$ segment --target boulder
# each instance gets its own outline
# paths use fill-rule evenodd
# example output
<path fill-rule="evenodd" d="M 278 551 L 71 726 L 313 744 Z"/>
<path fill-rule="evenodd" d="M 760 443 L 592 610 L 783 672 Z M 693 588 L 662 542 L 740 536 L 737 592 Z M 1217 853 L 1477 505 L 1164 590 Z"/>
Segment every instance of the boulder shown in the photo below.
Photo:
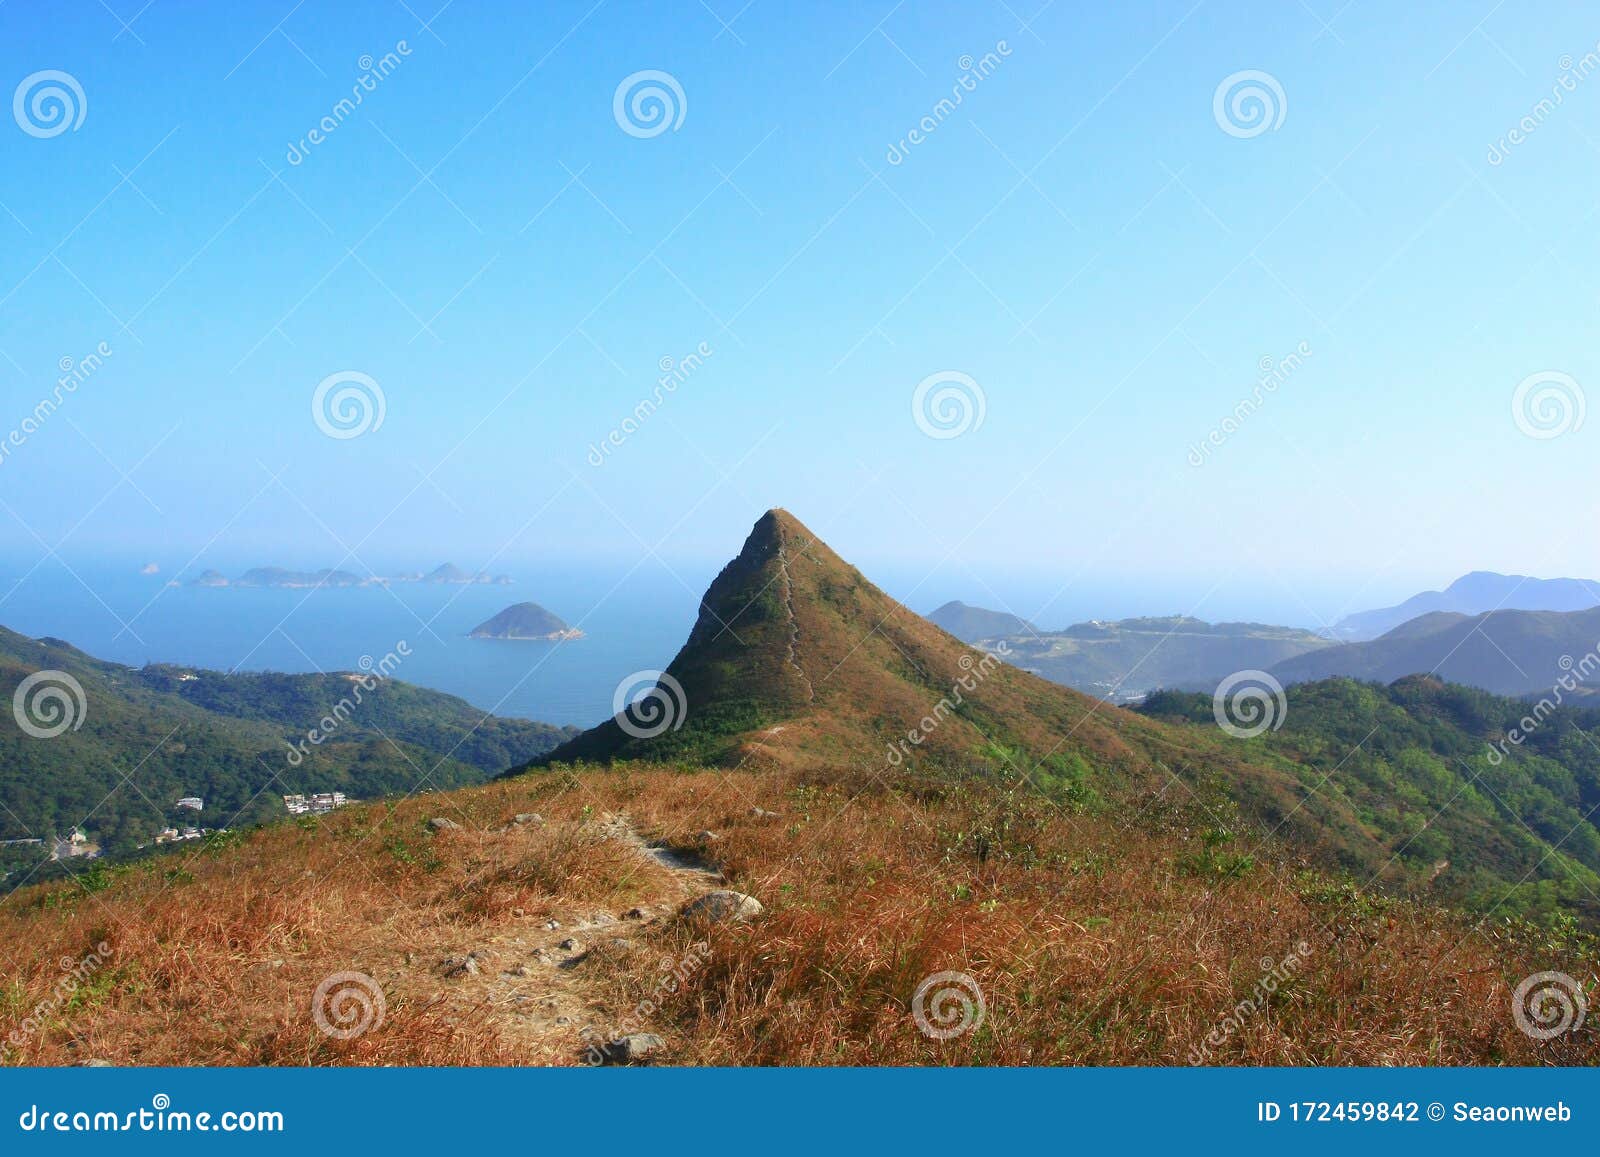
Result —
<path fill-rule="evenodd" d="M 731 890 L 715 890 L 699 897 L 685 905 L 683 912 L 684 916 L 722 923 L 746 921 L 762 915 L 764 911 L 763 905 L 753 897 Z"/>

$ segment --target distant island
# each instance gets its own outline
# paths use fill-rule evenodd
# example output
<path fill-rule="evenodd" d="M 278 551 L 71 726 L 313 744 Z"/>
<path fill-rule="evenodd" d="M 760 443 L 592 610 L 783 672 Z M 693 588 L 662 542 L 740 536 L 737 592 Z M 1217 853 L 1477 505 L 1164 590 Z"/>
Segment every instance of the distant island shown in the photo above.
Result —
<path fill-rule="evenodd" d="M 298 571 L 276 566 L 255 567 L 232 580 L 215 570 L 207 570 L 190 582 L 192 586 L 219 588 L 228 587 L 264 587 L 288 589 L 347 588 L 410 583 L 437 585 L 511 585 L 514 580 L 506 575 L 491 576 L 486 572 L 468 572 L 447 562 L 427 573 L 413 572 L 390 576 L 362 576 L 345 570 L 325 569 L 313 571 Z"/>
<path fill-rule="evenodd" d="M 584 637 L 581 630 L 570 626 L 559 617 L 533 602 L 522 602 L 508 607 L 472 630 L 469 638 L 493 639 L 559 641 Z"/>

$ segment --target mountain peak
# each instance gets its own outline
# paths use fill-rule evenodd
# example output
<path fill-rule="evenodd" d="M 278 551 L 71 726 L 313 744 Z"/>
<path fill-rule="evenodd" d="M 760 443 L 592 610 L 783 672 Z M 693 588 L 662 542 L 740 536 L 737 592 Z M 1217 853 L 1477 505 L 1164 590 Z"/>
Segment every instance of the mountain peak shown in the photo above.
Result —
<path fill-rule="evenodd" d="M 1083 746 L 1120 758 L 1127 755 L 1124 732 L 1142 730 L 1143 721 L 1098 715 L 1093 700 L 1014 668 L 981 650 L 970 648 L 879 590 L 788 511 L 773 508 L 757 519 L 739 552 L 710 583 L 687 641 L 657 682 L 636 688 L 646 700 L 552 753 L 549 761 L 688 758 L 725 763 L 761 758 L 791 765 L 878 764 L 893 758 L 963 760 L 992 740 L 1044 756 Z"/>

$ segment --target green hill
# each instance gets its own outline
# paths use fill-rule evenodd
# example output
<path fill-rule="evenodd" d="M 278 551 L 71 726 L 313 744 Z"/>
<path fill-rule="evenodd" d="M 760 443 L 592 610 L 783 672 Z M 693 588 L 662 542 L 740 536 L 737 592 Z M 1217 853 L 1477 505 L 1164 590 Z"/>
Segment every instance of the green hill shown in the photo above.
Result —
<path fill-rule="evenodd" d="M 1392 853 L 1392 884 L 1480 913 L 1513 914 L 1547 922 L 1576 915 L 1589 927 L 1600 926 L 1600 711 L 1562 707 L 1548 713 L 1528 703 L 1419 675 L 1387 686 L 1342 679 L 1292 686 L 1286 693 L 1282 727 L 1254 739 L 1266 759 L 1290 761 L 1308 770 L 1315 793 L 1345 807 Z M 1140 709 L 1148 716 L 1189 723 L 1195 731 L 1216 729 L 1211 695 L 1163 692 L 1151 696 Z M 1534 710 L 1537 726 L 1525 726 Z"/>
<path fill-rule="evenodd" d="M 0 700 L 15 707 L 0 713 L 0 840 L 66 836 L 76 825 L 107 854 L 126 854 L 167 826 L 237 827 L 284 816 L 283 794 L 340 790 L 355 799 L 467 785 L 549 749 L 573 731 L 535 723 L 489 717 L 457 698 L 382 677 L 378 671 L 321 675 L 231 674 L 165 666 L 137 669 L 100 661 L 56 639 L 33 640 L 0 628 Z M 0 850 L 0 870 L 39 855 L 27 845 Z M 201 813 L 173 806 L 182 797 L 199 797 L 205 803 Z"/>
<path fill-rule="evenodd" d="M 664 675 L 635 706 L 548 754 L 538 763 L 635 760 L 804 771 L 863 782 L 912 771 L 942 781 L 974 778 L 1039 793 L 1069 811 L 1119 816 L 1179 805 L 1198 807 L 1214 838 L 1193 865 L 1200 873 L 1244 870 L 1274 846 L 1368 886 L 1433 897 L 1487 913 L 1572 918 L 1600 928 L 1600 837 L 1583 823 L 1597 796 L 1591 756 L 1577 754 L 1578 738 L 1557 749 L 1491 759 L 1486 737 L 1517 705 L 1478 703 L 1480 727 L 1444 726 L 1451 710 L 1472 708 L 1474 693 L 1458 687 L 1401 694 L 1341 682 L 1294 691 L 1285 730 L 1242 738 L 1216 725 L 1210 695 L 1158 694 L 1142 715 L 1089 698 L 970 648 L 883 594 L 785 511 L 770 511 L 711 585 L 689 638 Z"/>
<path fill-rule="evenodd" d="M 560 640 L 582 636 L 582 632 L 571 627 L 562 619 L 533 602 L 521 602 L 508 607 L 471 630 L 469 637 L 483 639 L 536 640 Z"/>

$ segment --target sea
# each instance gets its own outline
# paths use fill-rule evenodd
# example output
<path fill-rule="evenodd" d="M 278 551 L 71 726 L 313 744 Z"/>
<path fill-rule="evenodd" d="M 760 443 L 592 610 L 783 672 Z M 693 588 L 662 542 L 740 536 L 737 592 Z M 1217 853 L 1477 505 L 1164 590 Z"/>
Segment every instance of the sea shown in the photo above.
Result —
<path fill-rule="evenodd" d="M 513 584 L 438 585 L 411 583 L 333 589 L 209 588 L 128 567 L 46 561 L 40 564 L 0 562 L 0 626 L 32 637 L 55 636 L 100 659 L 136 666 L 156 662 L 225 670 L 299 672 L 363 671 L 395 655 L 392 677 L 461 697 L 476 708 L 498 715 L 587 727 L 611 717 L 618 688 L 637 690 L 637 673 L 664 669 L 686 639 L 715 568 L 623 563 L 512 572 Z M 470 639 L 469 631 L 510 604 L 534 601 L 584 632 L 583 638 L 559 642 Z M 249 568 L 217 568 L 231 577 Z"/>
<path fill-rule="evenodd" d="M 680 649 L 697 617 L 700 599 L 722 562 L 596 561 L 533 564 L 508 569 L 512 585 L 393 583 L 387 586 L 311 589 L 194 586 L 190 580 L 207 566 L 233 578 L 258 563 L 212 561 L 187 567 L 180 575 L 141 573 L 138 563 L 0 557 L 0 626 L 34 637 L 53 636 L 98 658 L 137 666 L 154 661 L 223 670 L 302 672 L 359 671 L 398 656 L 384 667 L 393 677 L 460 697 L 484 712 L 563 725 L 591 726 L 615 715 L 619 692 L 630 699 L 650 673 L 664 669 Z M 953 565 L 931 575 L 920 567 L 889 567 L 880 577 L 886 592 L 924 613 L 950 598 L 1013 610 L 1050 629 L 1093 618 L 1185 613 L 1215 621 L 1241 619 L 1309 626 L 1304 603 L 1260 583 L 1240 590 L 1192 579 L 1140 582 L 1100 575 L 1064 586 L 1058 574 L 974 573 Z M 469 639 L 470 630 L 515 602 L 534 601 L 585 633 L 583 638 L 561 642 Z M 1335 615 L 1337 590 L 1310 595 Z M 430 570 L 432 562 L 419 560 L 391 572 Z"/>

